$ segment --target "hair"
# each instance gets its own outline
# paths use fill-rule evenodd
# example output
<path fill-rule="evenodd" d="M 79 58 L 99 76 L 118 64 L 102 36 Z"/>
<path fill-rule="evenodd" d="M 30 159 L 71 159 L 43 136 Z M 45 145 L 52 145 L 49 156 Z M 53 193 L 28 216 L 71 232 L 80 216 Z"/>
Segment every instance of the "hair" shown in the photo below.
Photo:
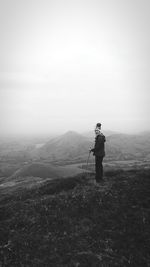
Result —
<path fill-rule="evenodd" d="M 96 126 L 98 128 L 102 127 L 101 126 L 101 123 L 97 123 Z"/>

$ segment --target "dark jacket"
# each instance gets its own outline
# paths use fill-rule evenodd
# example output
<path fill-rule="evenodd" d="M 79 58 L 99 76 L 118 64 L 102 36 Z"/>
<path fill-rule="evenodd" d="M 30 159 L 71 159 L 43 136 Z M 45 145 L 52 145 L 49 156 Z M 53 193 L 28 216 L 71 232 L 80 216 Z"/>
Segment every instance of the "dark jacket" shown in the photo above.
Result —
<path fill-rule="evenodd" d="M 104 144 L 106 140 L 105 136 L 101 133 L 100 135 L 96 136 L 95 141 L 95 145 L 93 149 L 90 150 L 93 152 L 93 155 L 101 157 L 104 157 L 105 155 L 105 148 Z"/>

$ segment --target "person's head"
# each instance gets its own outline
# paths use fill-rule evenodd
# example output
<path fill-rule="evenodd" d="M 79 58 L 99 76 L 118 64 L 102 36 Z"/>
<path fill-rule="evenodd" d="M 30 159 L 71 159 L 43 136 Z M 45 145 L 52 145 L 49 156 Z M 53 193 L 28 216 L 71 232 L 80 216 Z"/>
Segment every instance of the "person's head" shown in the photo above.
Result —
<path fill-rule="evenodd" d="M 101 123 L 97 123 L 96 125 L 95 132 L 96 136 L 100 134 L 101 132 Z"/>
<path fill-rule="evenodd" d="M 101 133 L 100 129 L 99 128 L 95 128 L 95 132 L 96 136 L 100 135 Z"/>

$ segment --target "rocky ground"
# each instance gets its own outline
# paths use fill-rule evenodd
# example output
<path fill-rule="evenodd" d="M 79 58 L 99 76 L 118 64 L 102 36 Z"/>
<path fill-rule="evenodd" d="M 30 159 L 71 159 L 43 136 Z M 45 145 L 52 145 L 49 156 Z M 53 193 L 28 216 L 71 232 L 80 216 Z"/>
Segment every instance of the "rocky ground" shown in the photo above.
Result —
<path fill-rule="evenodd" d="M 57 179 L 53 181 L 48 181 L 33 188 L 27 189 L 20 188 L 15 192 L 7 194 L 1 188 L 0 207 L 0 215 L 1 219 L 0 224 L 0 266 L 21 267 L 91 267 L 112 267 L 116 266 L 121 267 L 129 266 L 136 267 L 146 267 L 150 266 L 150 256 L 149 252 L 150 244 L 150 169 L 144 170 L 118 171 L 110 171 L 105 174 L 105 181 L 98 185 L 94 183 L 94 174 L 79 175 L 73 178 Z"/>

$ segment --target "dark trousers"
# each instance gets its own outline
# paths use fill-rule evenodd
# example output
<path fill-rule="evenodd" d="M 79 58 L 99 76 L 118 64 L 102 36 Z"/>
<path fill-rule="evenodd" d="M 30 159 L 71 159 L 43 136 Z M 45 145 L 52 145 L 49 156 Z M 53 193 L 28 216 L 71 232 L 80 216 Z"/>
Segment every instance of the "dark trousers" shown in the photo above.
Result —
<path fill-rule="evenodd" d="M 95 177 L 96 181 L 97 182 L 101 181 L 103 178 L 103 167 L 102 163 L 103 159 L 103 156 L 95 156 L 95 169 L 96 173 Z"/>

